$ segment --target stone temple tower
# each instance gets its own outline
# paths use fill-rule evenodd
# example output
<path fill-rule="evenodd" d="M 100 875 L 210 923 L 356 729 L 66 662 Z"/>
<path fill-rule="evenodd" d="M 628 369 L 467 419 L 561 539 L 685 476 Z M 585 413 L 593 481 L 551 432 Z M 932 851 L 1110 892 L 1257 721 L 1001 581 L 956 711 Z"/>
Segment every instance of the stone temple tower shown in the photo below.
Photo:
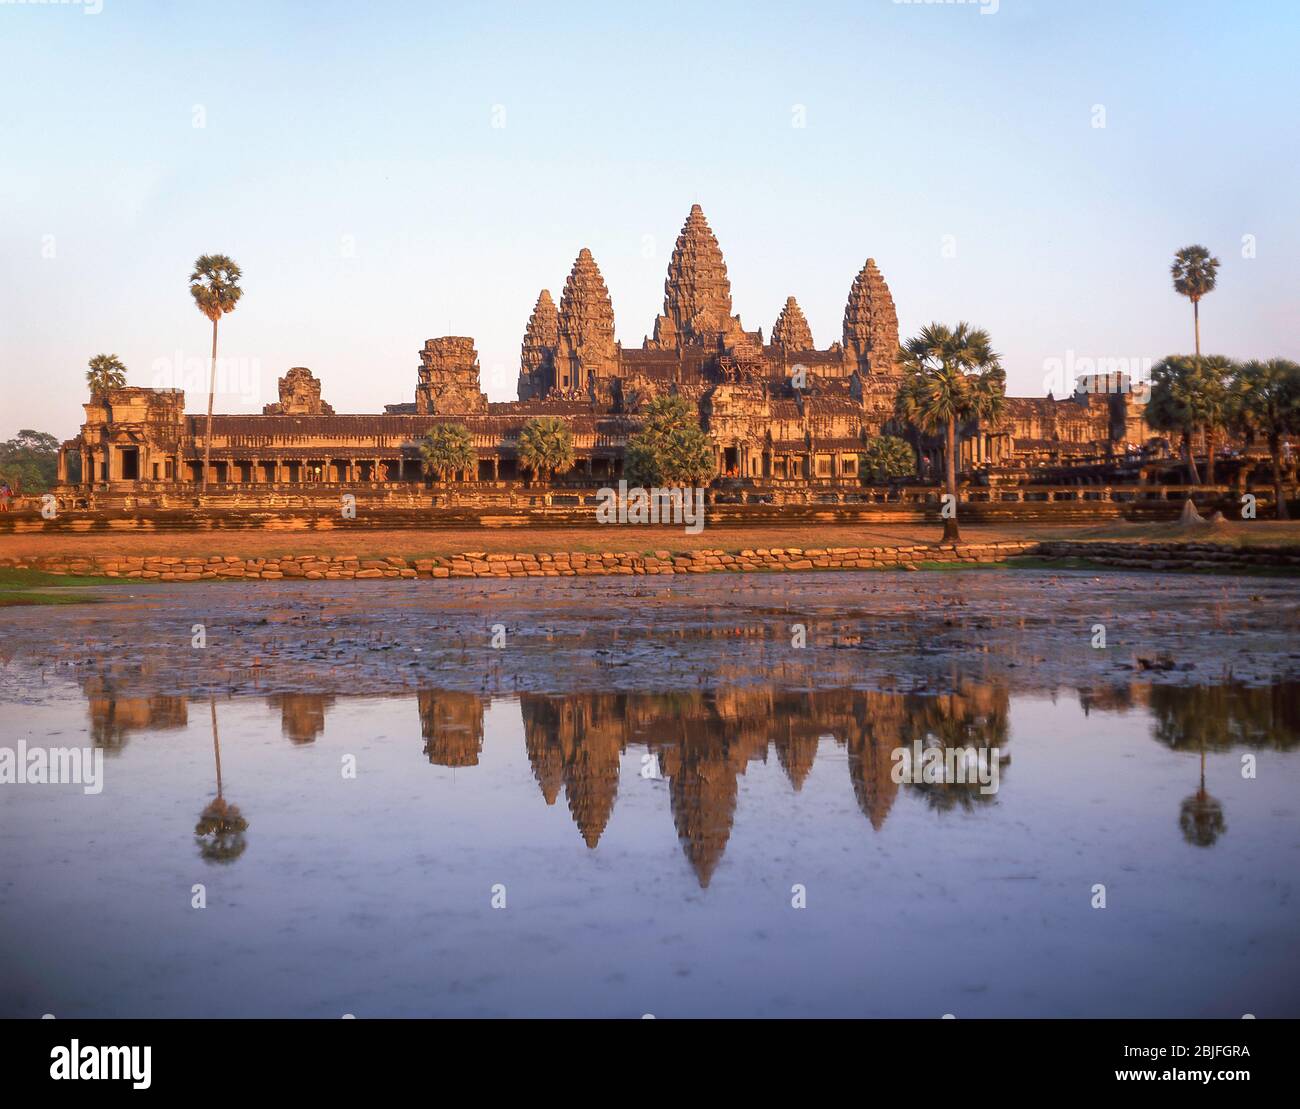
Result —
<path fill-rule="evenodd" d="M 795 298 L 791 295 L 786 301 L 774 325 L 771 336 L 772 345 L 781 347 L 791 353 L 815 349 L 812 335 L 805 316 Z"/>
<path fill-rule="evenodd" d="M 667 273 L 663 314 L 656 319 L 653 336 L 646 344 L 648 349 L 677 350 L 689 345 L 719 345 L 720 339 L 737 334 L 740 330 L 739 320 L 733 317 L 730 285 L 720 246 L 699 205 L 694 204 L 673 249 Z"/>
<path fill-rule="evenodd" d="M 555 379 L 555 355 L 559 333 L 559 319 L 557 310 L 549 290 L 542 289 L 528 322 L 522 342 L 518 397 L 520 401 L 542 398 L 553 388 Z"/>
<path fill-rule="evenodd" d="M 894 374 L 899 341 L 898 320 L 892 295 L 874 260 L 869 258 L 853 282 L 844 314 L 843 331 L 844 356 L 848 373 L 858 372 L 864 375 Z"/>
<path fill-rule="evenodd" d="M 603 278 L 589 249 L 584 247 L 580 252 L 566 281 L 558 315 L 557 345 L 554 363 L 555 388 L 562 392 L 587 392 L 593 379 L 612 377 L 617 371 L 617 350 L 614 337 L 614 319 L 611 300 Z"/>

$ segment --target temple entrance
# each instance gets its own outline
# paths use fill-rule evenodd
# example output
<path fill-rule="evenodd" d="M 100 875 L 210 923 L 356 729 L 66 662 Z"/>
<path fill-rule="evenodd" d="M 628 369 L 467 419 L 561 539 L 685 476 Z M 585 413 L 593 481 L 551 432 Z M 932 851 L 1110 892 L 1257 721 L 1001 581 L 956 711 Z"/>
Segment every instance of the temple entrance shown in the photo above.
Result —
<path fill-rule="evenodd" d="M 138 448 L 132 447 L 119 448 L 120 480 L 133 481 L 139 479 L 139 457 Z"/>

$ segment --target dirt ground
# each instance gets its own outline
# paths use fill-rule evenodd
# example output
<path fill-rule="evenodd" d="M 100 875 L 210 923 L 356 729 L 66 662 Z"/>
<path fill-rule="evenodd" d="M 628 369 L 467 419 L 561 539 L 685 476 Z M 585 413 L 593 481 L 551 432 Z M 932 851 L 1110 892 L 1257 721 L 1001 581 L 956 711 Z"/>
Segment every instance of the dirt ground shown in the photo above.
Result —
<path fill-rule="evenodd" d="M 845 525 L 778 527 L 716 527 L 691 536 L 679 528 L 593 526 L 586 528 L 493 528 L 274 532 L 250 530 L 183 533 L 139 531 L 104 534 L 0 534 L 0 558 L 64 554 L 197 557 L 204 556 L 269 557 L 306 554 L 424 557 L 472 551 L 496 552 L 629 551 L 721 549 L 729 551 L 777 547 L 818 548 L 841 546 L 913 545 L 940 542 L 942 531 L 931 524 L 883 526 Z M 1300 522 L 1249 521 L 1208 529 L 1185 530 L 1174 524 L 1150 524 L 962 526 L 963 538 L 976 542 L 1019 539 L 1085 539 L 1138 541 L 1201 540 L 1247 544 L 1300 543 Z"/>

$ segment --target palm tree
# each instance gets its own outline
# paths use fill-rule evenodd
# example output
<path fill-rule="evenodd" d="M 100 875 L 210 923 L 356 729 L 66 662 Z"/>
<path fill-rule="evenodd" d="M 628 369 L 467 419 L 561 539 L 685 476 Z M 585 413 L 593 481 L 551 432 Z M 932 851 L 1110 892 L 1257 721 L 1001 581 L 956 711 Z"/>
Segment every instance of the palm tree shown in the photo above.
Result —
<path fill-rule="evenodd" d="M 993 420 L 1000 414 L 1005 393 L 1005 375 L 986 331 L 961 322 L 954 328 L 933 322 L 900 348 L 898 360 L 905 376 L 896 399 L 895 415 L 930 434 L 942 429 L 945 436 L 946 489 L 951 498 L 952 514 L 944 519 L 944 541 L 960 540 L 957 512 L 957 445 L 959 425 L 972 419 Z"/>
<path fill-rule="evenodd" d="M 703 486 L 712 480 L 716 472 L 716 458 L 712 441 L 700 426 L 697 408 L 683 396 L 673 394 L 657 397 L 642 406 L 639 413 L 642 423 L 641 430 L 629 437 L 624 458 L 624 470 L 630 483 L 646 487 L 680 487 Z"/>
<path fill-rule="evenodd" d="M 1192 301 L 1194 312 L 1195 345 L 1196 357 L 1200 358 L 1199 303 L 1201 298 L 1215 289 L 1220 261 L 1211 255 L 1207 248 L 1199 245 L 1190 245 L 1178 251 L 1171 266 L 1171 275 L 1175 290 Z"/>
<path fill-rule="evenodd" d="M 1152 368 L 1150 397 L 1145 412 L 1146 421 L 1153 429 L 1180 433 L 1190 484 L 1201 484 L 1193 452 L 1192 435 L 1203 414 L 1203 406 L 1200 396 L 1199 375 L 1196 361 L 1185 356 L 1169 355 Z"/>
<path fill-rule="evenodd" d="M 242 854 L 246 845 L 243 833 L 248 829 L 248 822 L 242 815 L 238 807 L 226 801 L 223 795 L 218 728 L 214 697 L 210 697 L 211 723 L 214 745 L 217 797 L 205 807 L 195 827 L 195 837 L 202 858 L 209 862 L 220 863 L 232 862 Z"/>
<path fill-rule="evenodd" d="M 916 472 L 916 456 L 911 445 L 904 439 L 891 435 L 880 435 L 871 440 L 859 456 L 861 474 L 873 481 L 881 481 L 910 476 Z"/>
<path fill-rule="evenodd" d="M 241 277 L 240 267 L 226 255 L 203 255 L 196 260 L 190 279 L 190 291 L 198 308 L 212 323 L 212 342 L 210 384 L 207 414 L 202 479 L 202 489 L 206 490 L 208 484 L 218 335 L 218 322 L 222 316 L 234 310 L 243 292 L 238 283 Z"/>
<path fill-rule="evenodd" d="M 530 420 L 523 428 L 519 436 L 518 458 L 521 463 L 532 471 L 535 479 L 543 481 L 553 474 L 562 474 L 573 468 L 574 454 L 572 432 L 568 422 L 559 417 L 542 417 Z"/>
<path fill-rule="evenodd" d="M 445 481 L 456 472 L 468 470 L 476 466 L 477 458 L 471 433 L 462 423 L 443 423 L 432 426 L 419 444 L 424 472 L 435 475 L 439 480 Z"/>
<path fill-rule="evenodd" d="M 1289 519 L 1283 475 L 1281 444 L 1282 436 L 1300 432 L 1300 364 L 1286 359 L 1274 359 L 1267 361 L 1252 360 L 1236 367 L 1232 381 L 1232 390 L 1235 402 L 1234 413 L 1238 428 L 1246 433 L 1263 435 L 1268 444 L 1272 466 L 1277 519 Z"/>
<path fill-rule="evenodd" d="M 1205 785 L 1205 745 L 1203 733 L 1200 740 L 1200 779 L 1198 791 L 1183 800 L 1180 806 L 1179 822 L 1182 835 L 1186 842 L 1197 847 L 1211 847 L 1227 829 L 1222 803 L 1207 792 Z"/>
<path fill-rule="evenodd" d="M 1201 359 L 1196 378 L 1201 424 L 1204 431 L 1207 455 L 1206 464 L 1206 482 L 1213 486 L 1215 479 L 1215 450 L 1217 433 L 1226 427 L 1231 418 L 1232 399 L 1229 389 L 1229 382 L 1233 375 L 1235 366 L 1231 359 L 1221 355 L 1212 355 Z"/>
<path fill-rule="evenodd" d="M 86 378 L 92 397 L 100 396 L 109 390 L 124 387 L 126 383 L 126 368 L 116 354 L 98 354 L 89 360 Z"/>

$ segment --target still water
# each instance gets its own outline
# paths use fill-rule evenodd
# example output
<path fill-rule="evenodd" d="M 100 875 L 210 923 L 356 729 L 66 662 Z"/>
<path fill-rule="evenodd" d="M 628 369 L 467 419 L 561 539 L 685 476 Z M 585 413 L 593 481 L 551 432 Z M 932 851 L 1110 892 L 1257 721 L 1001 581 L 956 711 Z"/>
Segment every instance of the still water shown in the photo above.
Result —
<path fill-rule="evenodd" d="M 1300 899 L 1300 690 L 1294 687 L 1120 685 L 1103 692 L 1017 693 L 1003 685 L 968 683 L 945 695 L 749 687 L 689 692 L 497 696 L 435 689 L 387 697 L 88 695 L 70 681 L 65 692 L 4 716 L 0 744 L 95 745 L 105 752 L 103 793 L 72 785 L 0 786 L 0 1016 L 643 1016 L 1283 1016 L 1300 1016 Z M 894 781 L 892 751 L 915 744 L 1000 749 L 997 792 L 972 785 Z"/>

